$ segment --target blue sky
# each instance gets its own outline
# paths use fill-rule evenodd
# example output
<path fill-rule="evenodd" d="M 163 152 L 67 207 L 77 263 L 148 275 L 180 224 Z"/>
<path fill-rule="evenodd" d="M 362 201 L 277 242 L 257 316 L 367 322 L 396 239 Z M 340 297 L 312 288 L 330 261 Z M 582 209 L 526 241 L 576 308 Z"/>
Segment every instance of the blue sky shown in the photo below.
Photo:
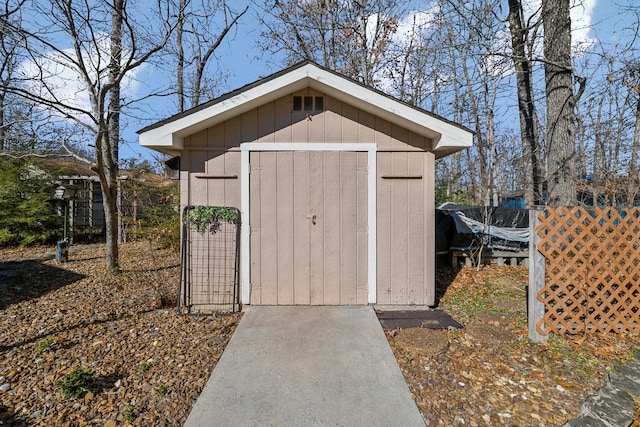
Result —
<path fill-rule="evenodd" d="M 269 53 L 265 54 L 261 53 L 256 46 L 256 41 L 260 35 L 258 26 L 252 10 L 242 18 L 234 36 L 225 41 L 217 52 L 218 67 L 228 71 L 229 77 L 225 85 L 219 89 L 219 95 L 251 83 L 284 67 L 283 63 Z M 619 15 L 619 10 L 608 0 L 585 0 L 580 7 L 576 8 L 572 14 L 572 18 L 574 22 L 574 40 L 587 41 L 597 37 L 606 41 L 616 39 L 618 30 L 628 25 L 623 16 Z M 123 132 L 123 138 L 126 142 L 121 149 L 121 158 L 141 158 L 152 159 L 157 153 L 139 146 L 135 131 L 142 127 L 167 117 L 176 111 L 172 108 L 176 100 L 158 99 L 153 102 L 153 108 L 148 109 L 148 114 L 145 120 L 139 122 L 129 121 Z M 142 79 L 162 79 L 162 75 L 157 75 L 150 70 L 146 70 Z M 535 8 L 539 0 L 532 0 L 531 7 Z M 596 29 L 591 28 L 592 24 Z"/>

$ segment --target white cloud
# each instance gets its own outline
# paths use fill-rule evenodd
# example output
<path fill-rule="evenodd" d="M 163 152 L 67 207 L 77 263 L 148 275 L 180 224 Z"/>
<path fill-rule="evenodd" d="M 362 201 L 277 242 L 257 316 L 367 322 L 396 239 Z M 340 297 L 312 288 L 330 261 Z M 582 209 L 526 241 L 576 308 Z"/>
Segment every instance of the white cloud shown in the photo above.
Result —
<path fill-rule="evenodd" d="M 395 32 L 392 36 L 392 42 L 401 45 L 409 44 L 413 40 L 420 37 L 423 32 L 433 27 L 440 7 L 436 4 L 432 4 L 428 10 L 411 10 L 399 21 Z M 368 17 L 366 29 L 367 40 L 374 41 L 376 28 L 378 24 L 379 14 L 374 14 Z"/>
<path fill-rule="evenodd" d="M 572 46 L 574 55 L 580 55 L 595 43 L 595 39 L 590 36 L 591 27 L 593 23 L 593 16 L 597 0 L 571 0 L 570 9 L 570 13 L 572 29 Z M 541 4 L 541 0 L 530 0 L 523 3 L 524 14 L 526 20 L 535 13 L 540 11 Z M 542 42 L 536 46 L 536 53 L 542 57 Z"/>
<path fill-rule="evenodd" d="M 68 57 L 75 58 L 75 51 L 71 48 L 59 52 L 49 51 L 37 58 L 23 62 L 20 67 L 20 73 L 30 91 L 37 95 L 49 100 L 56 100 L 60 103 L 85 111 L 92 111 L 91 100 L 87 86 L 76 65 Z M 82 58 L 92 83 L 100 82 L 104 85 L 107 81 L 107 68 L 109 57 L 108 38 L 104 36 L 99 39 L 98 46 L 92 45 L 88 51 L 83 53 Z M 139 84 L 136 77 L 142 70 L 138 68 L 129 73 L 122 82 L 122 93 L 136 94 Z M 78 118 L 77 113 L 70 108 L 68 113 Z M 127 56 L 125 51 L 123 57 Z"/>
<path fill-rule="evenodd" d="M 423 32 L 427 30 L 433 26 L 440 11 L 438 3 L 433 3 L 429 9 L 423 11 L 419 10 L 410 11 L 399 23 L 397 30 L 394 36 L 394 42 L 402 44 L 406 44 Z"/>
<path fill-rule="evenodd" d="M 401 51 L 407 49 L 411 44 L 422 43 L 426 31 L 432 30 L 436 24 L 436 20 L 440 11 L 438 4 L 434 2 L 425 10 L 411 10 L 399 21 L 395 32 L 391 38 L 392 43 Z M 382 90 L 388 93 L 393 93 L 393 81 L 388 74 L 388 70 L 379 70 L 374 77 L 377 82 L 377 87 Z M 378 19 L 378 14 L 374 14 L 368 18 L 367 25 L 367 36 L 368 40 L 373 40 Z"/>
<path fill-rule="evenodd" d="M 595 38 L 590 37 L 591 28 L 593 24 L 593 16 L 596 5 L 596 0 L 581 0 L 583 1 L 573 0 L 570 13 L 572 24 L 572 43 L 575 53 L 580 54 L 596 43 Z"/>

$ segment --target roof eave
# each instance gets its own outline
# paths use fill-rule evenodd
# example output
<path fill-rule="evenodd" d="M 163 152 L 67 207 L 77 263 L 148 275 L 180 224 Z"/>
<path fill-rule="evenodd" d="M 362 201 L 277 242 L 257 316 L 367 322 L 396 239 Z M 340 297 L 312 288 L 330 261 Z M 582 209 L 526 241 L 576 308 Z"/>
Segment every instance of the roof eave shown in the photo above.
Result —
<path fill-rule="evenodd" d="M 473 145 L 473 133 L 469 132 L 466 134 L 461 134 L 455 135 L 449 134 L 441 136 L 439 139 L 433 140 L 431 150 L 435 155 L 436 159 L 438 159 L 463 150 L 469 148 Z"/>
<path fill-rule="evenodd" d="M 341 100 L 355 107 L 387 120 L 431 140 L 433 152 L 439 157 L 470 147 L 472 143 L 472 133 L 463 127 L 396 100 L 380 92 L 311 63 L 294 67 L 289 72 L 280 73 L 260 84 L 249 85 L 246 89 L 233 92 L 229 96 L 211 104 L 198 107 L 188 114 L 183 114 L 151 126 L 140 131 L 139 139 L 140 145 L 177 156 L 183 148 L 184 138 L 293 92 L 309 87 Z"/>
<path fill-rule="evenodd" d="M 360 85 L 351 81 L 329 73 L 333 81 L 327 81 L 323 79 L 311 79 L 309 84 L 311 88 L 318 90 L 342 100 L 362 110 L 389 121 L 415 133 L 431 140 L 431 149 L 438 158 L 463 150 L 472 146 L 473 142 L 473 133 L 463 127 L 428 114 L 421 110 L 393 99 L 381 93 Z"/>
<path fill-rule="evenodd" d="M 149 127 L 140 131 L 139 142 L 143 146 L 165 152 L 169 150 L 178 152 L 182 150 L 184 137 L 188 136 L 265 104 L 291 92 L 308 87 L 309 78 L 303 67 L 278 77 L 265 84 L 252 87 L 235 95 L 206 107 L 197 109 L 190 114 L 168 122 L 156 127 Z"/>

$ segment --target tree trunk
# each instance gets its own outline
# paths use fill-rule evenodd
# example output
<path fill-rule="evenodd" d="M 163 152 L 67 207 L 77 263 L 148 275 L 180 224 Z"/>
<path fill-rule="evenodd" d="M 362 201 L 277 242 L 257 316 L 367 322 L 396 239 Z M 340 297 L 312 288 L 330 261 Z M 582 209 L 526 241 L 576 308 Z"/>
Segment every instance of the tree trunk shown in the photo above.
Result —
<path fill-rule="evenodd" d="M 244 10 L 233 18 L 231 22 L 225 22 L 225 26 L 214 41 L 210 44 L 206 50 L 202 55 L 195 58 L 196 68 L 192 82 L 191 108 L 195 107 L 200 104 L 200 98 L 202 95 L 202 82 L 204 75 L 205 69 L 212 55 L 221 44 L 225 37 L 242 16 L 247 12 L 249 6 L 246 6 Z M 205 46 L 199 46 L 198 50 L 199 50 Z"/>
<path fill-rule="evenodd" d="M 640 149 L 640 93 L 636 102 L 635 121 L 632 146 L 630 164 L 629 162 L 628 178 L 627 205 L 631 207 L 634 206 L 635 198 L 638 191 L 638 183 L 639 179 L 638 172 L 638 152 Z"/>
<path fill-rule="evenodd" d="M 5 97 L 4 92 L 0 95 L 0 151 L 4 151 L 7 147 L 5 141 L 6 138 L 5 133 L 5 108 L 4 101 Z"/>
<path fill-rule="evenodd" d="M 104 125 L 107 127 L 106 132 L 102 133 L 102 150 L 104 173 L 104 179 L 102 183 L 106 229 L 106 264 L 108 270 L 117 271 L 119 268 L 117 186 L 119 153 L 120 121 L 120 85 L 122 50 L 122 33 L 124 0 L 114 0 L 113 4 L 110 41 L 109 85 L 109 98 L 108 111 Z"/>
<path fill-rule="evenodd" d="M 359 44 L 357 52 L 358 54 L 361 80 L 364 84 L 369 85 L 371 84 L 369 70 L 369 63 L 368 52 L 369 54 L 367 35 L 367 23 L 369 18 L 365 10 L 366 1 L 362 2 L 354 2 L 357 9 L 358 25 L 358 38 Z"/>
<path fill-rule="evenodd" d="M 176 26 L 176 38 L 177 60 L 177 74 L 176 78 L 178 102 L 178 112 L 182 113 L 185 109 L 184 69 L 185 67 L 185 57 L 183 43 L 183 39 L 184 27 L 186 0 L 180 0 L 179 5 L 178 18 Z"/>
<path fill-rule="evenodd" d="M 531 64 L 527 57 L 525 48 L 528 36 L 522 21 L 522 4 L 520 0 L 509 0 L 509 11 L 508 18 L 511 36 L 511 42 L 513 53 L 513 60 L 516 71 L 517 91 L 520 126 L 522 144 L 526 162 L 530 166 L 524 170 L 525 181 L 525 206 L 529 208 L 542 203 L 542 171 L 540 163 L 540 144 L 538 140 L 537 118 L 535 104 Z"/>
<path fill-rule="evenodd" d="M 474 179 L 474 188 L 478 192 L 474 191 L 474 199 L 479 201 L 483 204 L 488 204 L 489 200 L 489 185 L 487 157 L 487 146 L 484 133 L 485 125 L 482 121 L 473 83 L 466 60 L 466 52 L 459 50 L 461 60 L 460 63 L 463 73 L 467 90 L 468 103 L 465 103 L 465 107 L 470 108 L 475 122 L 474 124 L 475 128 L 477 145 L 477 158 L 476 163 L 479 174 L 477 185 Z M 469 164 L 473 164 L 472 158 L 469 158 Z"/>
<path fill-rule="evenodd" d="M 497 167 L 496 163 L 497 155 L 494 108 L 496 96 L 496 92 L 495 88 L 489 88 L 488 81 L 485 81 L 485 112 L 487 123 L 487 133 L 486 140 L 489 148 L 488 171 L 488 200 L 484 206 L 498 206 L 499 202 L 498 192 L 496 186 L 495 178 Z M 484 79 L 488 79 L 487 75 Z"/>
<path fill-rule="evenodd" d="M 592 190 L 593 203 L 596 207 L 602 198 L 603 203 L 606 203 L 603 191 L 606 179 L 604 171 L 606 170 L 605 161 L 606 156 L 604 150 L 604 145 L 603 141 L 607 138 L 603 138 L 602 133 L 602 103 L 598 103 L 596 111 L 596 117 L 593 125 L 595 129 L 594 135 L 593 164 L 592 175 L 593 173 Z"/>
<path fill-rule="evenodd" d="M 552 206 L 572 206 L 576 204 L 576 155 L 575 144 L 576 136 L 575 99 L 573 91 L 573 79 L 571 59 L 571 35 L 570 0 L 543 0 L 542 7 L 544 34 L 544 47 L 547 119 L 547 130 L 546 135 L 548 151 L 548 173 L 547 178 L 548 204 Z"/>

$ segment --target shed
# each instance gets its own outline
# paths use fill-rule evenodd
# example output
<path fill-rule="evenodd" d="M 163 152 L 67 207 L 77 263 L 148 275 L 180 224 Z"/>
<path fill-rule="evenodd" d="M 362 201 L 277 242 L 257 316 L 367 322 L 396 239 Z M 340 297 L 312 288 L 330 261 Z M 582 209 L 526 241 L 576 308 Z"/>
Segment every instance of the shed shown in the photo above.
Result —
<path fill-rule="evenodd" d="M 78 190 L 74 198 L 67 201 L 68 207 L 68 226 L 70 241 L 75 242 L 86 240 L 102 239 L 105 222 L 102 201 L 102 193 L 98 173 L 89 164 L 50 158 L 36 159 L 35 164 L 37 168 L 53 177 L 60 184 L 73 186 Z"/>
<path fill-rule="evenodd" d="M 399 305 L 433 305 L 435 300 L 435 227 L 434 172 L 436 159 L 471 146 L 473 133 L 462 126 L 393 98 L 307 60 L 187 111 L 139 130 L 140 145 L 180 157 L 180 185 L 181 205 L 237 206 L 241 213 L 240 260 L 240 295 L 242 304 L 283 305 L 339 305 L 362 304 Z"/>

